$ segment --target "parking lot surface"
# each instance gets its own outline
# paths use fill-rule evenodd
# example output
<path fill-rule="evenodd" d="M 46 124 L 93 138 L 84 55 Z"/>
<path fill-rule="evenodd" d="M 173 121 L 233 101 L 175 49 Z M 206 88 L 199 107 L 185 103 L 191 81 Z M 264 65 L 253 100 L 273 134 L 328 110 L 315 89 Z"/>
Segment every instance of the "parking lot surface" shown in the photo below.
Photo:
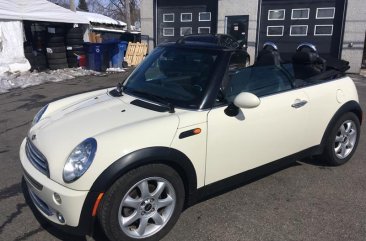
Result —
<path fill-rule="evenodd" d="M 165 237 L 165 241 L 180 240 L 213 240 L 228 241 L 241 240 L 266 241 L 275 240 L 288 241 L 292 240 L 347 241 L 365 240 L 366 233 L 366 129 L 365 122 L 362 126 L 362 133 L 358 149 L 351 161 L 342 167 L 327 167 L 320 160 L 310 159 L 299 161 L 277 172 L 197 204 L 184 211 L 172 231 Z M 49 102 L 78 93 L 113 86 L 126 77 L 126 72 L 103 77 L 89 76 L 57 83 L 50 83 L 23 89 L 18 89 L 0 95 L 0 240 L 106 240 L 99 231 L 94 237 L 76 237 L 60 232 L 49 226 L 41 226 L 34 217 L 23 196 L 21 186 L 22 171 L 18 156 L 19 147 L 30 126 L 31 120 L 40 108 Z M 366 77 L 353 76 L 358 89 L 362 108 L 366 112 Z"/>

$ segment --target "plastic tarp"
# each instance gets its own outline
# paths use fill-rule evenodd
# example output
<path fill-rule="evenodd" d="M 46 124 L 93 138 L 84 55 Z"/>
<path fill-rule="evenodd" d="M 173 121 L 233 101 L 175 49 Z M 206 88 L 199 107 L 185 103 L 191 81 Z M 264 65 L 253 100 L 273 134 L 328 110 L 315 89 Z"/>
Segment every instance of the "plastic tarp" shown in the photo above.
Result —
<path fill-rule="evenodd" d="M 52 3 L 45 0 L 0 0 L 0 19 L 7 20 L 25 20 L 38 21 L 55 22 L 70 23 L 89 24 L 89 21 L 85 17 L 81 16 L 70 10 L 64 8 Z"/>
<path fill-rule="evenodd" d="M 0 75 L 6 72 L 12 72 L 10 73 L 19 72 L 23 72 L 28 71 L 31 67 L 28 61 L 24 56 L 23 41 L 24 40 L 23 35 L 23 26 L 21 21 L 0 21 Z"/>
<path fill-rule="evenodd" d="M 76 14 L 87 19 L 88 21 L 92 23 L 107 24 L 117 25 L 122 26 L 126 26 L 127 24 L 121 21 L 112 19 L 112 18 L 105 16 L 101 14 L 87 12 L 77 11 Z"/>

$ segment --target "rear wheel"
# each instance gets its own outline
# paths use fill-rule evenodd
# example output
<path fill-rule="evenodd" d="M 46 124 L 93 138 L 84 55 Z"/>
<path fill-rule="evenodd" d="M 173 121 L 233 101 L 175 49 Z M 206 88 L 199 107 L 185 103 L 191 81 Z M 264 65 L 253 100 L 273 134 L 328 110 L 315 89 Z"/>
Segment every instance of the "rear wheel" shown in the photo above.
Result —
<path fill-rule="evenodd" d="M 181 179 L 175 170 L 167 166 L 159 164 L 154 164 L 143 166 L 133 170 L 124 175 L 114 183 L 105 195 L 101 204 L 98 215 L 102 228 L 109 239 L 113 241 L 126 240 L 159 240 L 169 232 L 178 219 L 182 209 L 184 200 L 184 187 Z"/>
<path fill-rule="evenodd" d="M 327 162 L 331 165 L 336 166 L 341 165 L 347 162 L 353 155 L 357 147 L 359 139 L 360 133 L 360 123 L 358 117 L 353 113 L 350 112 L 345 114 L 337 121 L 332 130 L 326 142 L 324 151 L 322 157 Z"/>

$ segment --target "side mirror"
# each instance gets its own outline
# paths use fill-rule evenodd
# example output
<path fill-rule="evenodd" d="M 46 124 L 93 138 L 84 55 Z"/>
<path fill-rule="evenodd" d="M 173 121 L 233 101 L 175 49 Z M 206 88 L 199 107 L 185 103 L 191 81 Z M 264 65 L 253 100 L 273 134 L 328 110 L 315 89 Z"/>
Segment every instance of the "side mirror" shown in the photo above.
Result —
<path fill-rule="evenodd" d="M 260 105 L 260 99 L 255 95 L 251 93 L 247 92 L 243 92 L 236 96 L 233 103 L 229 104 L 229 106 L 224 110 L 225 114 L 231 117 L 237 116 L 239 113 L 239 109 L 242 108 L 254 108 Z"/>
<path fill-rule="evenodd" d="M 239 108 L 254 108 L 260 105 L 260 99 L 255 95 L 251 93 L 247 92 L 243 92 L 241 93 L 235 97 L 233 104 Z"/>

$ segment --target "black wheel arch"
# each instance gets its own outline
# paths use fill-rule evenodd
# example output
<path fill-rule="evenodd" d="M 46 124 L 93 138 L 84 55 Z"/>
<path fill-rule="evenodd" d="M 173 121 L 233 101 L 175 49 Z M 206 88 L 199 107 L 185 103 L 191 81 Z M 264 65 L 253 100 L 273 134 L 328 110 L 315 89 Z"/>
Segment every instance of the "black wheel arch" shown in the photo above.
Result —
<path fill-rule="evenodd" d="M 358 118 L 360 122 L 361 125 L 362 123 L 363 117 L 363 113 L 359 103 L 353 100 L 351 101 L 349 101 L 342 105 L 334 115 L 328 124 L 326 130 L 323 135 L 321 143 L 322 150 L 323 148 L 327 139 L 327 138 L 332 130 L 333 126 L 334 126 L 341 116 L 348 112 L 351 112 L 355 114 Z"/>
<path fill-rule="evenodd" d="M 93 208 L 99 194 L 106 192 L 113 183 L 124 174 L 131 170 L 144 165 L 160 163 L 158 164 L 164 164 L 171 167 L 176 170 L 181 177 L 184 184 L 186 197 L 185 200 L 185 206 L 187 206 L 191 203 L 197 188 L 197 176 L 193 165 L 190 159 L 185 154 L 178 150 L 167 147 L 148 147 L 130 153 L 113 162 L 109 167 L 102 172 L 94 182 L 86 198 L 80 217 L 78 229 L 82 229 L 81 233 L 89 234 L 93 232 L 95 219 L 92 215 Z"/>
<path fill-rule="evenodd" d="M 178 150 L 167 147 L 148 147 L 135 151 L 124 156 L 119 159 L 112 164 L 105 170 L 99 176 L 91 187 L 90 191 L 95 192 L 104 192 L 121 176 L 131 170 L 140 166 L 156 163 L 164 164 L 170 166 L 176 170 L 181 177 L 183 182 L 185 183 L 188 194 L 197 189 L 197 176 L 193 165 L 189 158 L 185 154 Z"/>

